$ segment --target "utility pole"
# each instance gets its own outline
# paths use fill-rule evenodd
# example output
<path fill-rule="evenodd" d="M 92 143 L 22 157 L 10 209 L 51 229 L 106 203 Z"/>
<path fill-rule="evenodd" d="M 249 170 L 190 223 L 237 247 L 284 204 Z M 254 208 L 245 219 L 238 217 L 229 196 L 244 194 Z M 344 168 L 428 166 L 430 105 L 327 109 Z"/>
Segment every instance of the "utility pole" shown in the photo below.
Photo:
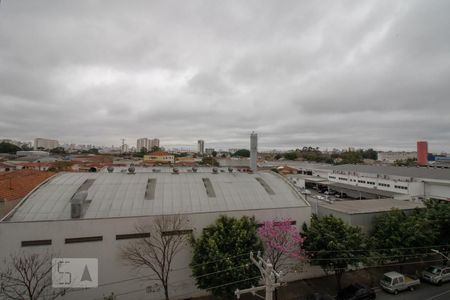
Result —
<path fill-rule="evenodd" d="M 239 300 L 241 294 L 250 293 L 263 299 L 268 300 L 273 300 L 273 293 L 277 287 L 281 286 L 280 282 L 276 283 L 276 279 L 280 280 L 282 276 L 281 272 L 279 273 L 274 270 L 272 265 L 268 259 L 267 263 L 260 255 L 260 251 L 258 251 L 257 256 L 258 261 L 254 257 L 253 252 L 250 252 L 250 260 L 257 266 L 261 273 L 261 275 L 265 282 L 264 286 L 254 287 L 242 290 L 236 289 L 235 294 Z M 266 293 L 265 298 L 255 293 L 264 289 Z"/>

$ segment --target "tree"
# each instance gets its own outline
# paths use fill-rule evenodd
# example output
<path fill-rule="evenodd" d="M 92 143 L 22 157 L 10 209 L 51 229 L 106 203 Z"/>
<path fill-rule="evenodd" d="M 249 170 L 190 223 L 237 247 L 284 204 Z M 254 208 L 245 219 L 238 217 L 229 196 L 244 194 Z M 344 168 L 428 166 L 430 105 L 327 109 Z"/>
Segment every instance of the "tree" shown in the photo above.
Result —
<path fill-rule="evenodd" d="M 195 278 L 197 287 L 204 289 L 209 289 L 215 297 L 228 297 L 233 298 L 234 292 L 236 288 L 245 288 L 251 285 L 256 285 L 259 280 L 259 271 L 249 260 L 249 252 L 262 250 L 262 245 L 256 234 L 257 226 L 255 219 L 244 216 L 239 219 L 232 217 L 224 216 L 220 216 L 215 223 L 203 229 L 202 234 L 199 238 L 192 240 L 193 252 L 193 256 L 191 264 L 192 271 Z M 241 281 L 235 284 L 212 289 L 210 288 L 227 283 Z"/>
<path fill-rule="evenodd" d="M 289 219 L 276 221 L 276 220 L 264 222 L 257 230 L 257 234 L 263 244 L 264 252 L 264 257 L 270 260 L 275 271 L 286 273 L 289 269 L 285 263 L 290 259 L 302 259 L 304 254 L 303 247 L 303 239 L 299 232 Z"/>
<path fill-rule="evenodd" d="M 430 252 L 423 247 L 434 245 L 435 233 L 430 223 L 425 216 L 426 211 L 416 211 L 409 216 L 403 211 L 394 209 L 387 213 L 375 218 L 374 223 L 373 230 L 371 234 L 371 242 L 372 246 L 382 262 L 404 262 L 411 258 L 418 257 L 425 252 Z"/>
<path fill-rule="evenodd" d="M 66 152 L 64 148 L 62 147 L 57 147 L 52 149 L 51 148 L 50 153 L 55 154 L 66 154 Z"/>
<path fill-rule="evenodd" d="M 177 215 L 172 216 L 164 216 L 155 218 L 153 222 L 149 224 L 136 225 L 137 232 L 143 234 L 145 238 L 135 240 L 126 245 L 121 248 L 120 255 L 126 264 L 130 265 L 138 270 L 145 269 L 150 269 L 156 277 L 149 280 L 155 280 L 160 282 L 163 287 L 166 300 L 169 299 L 169 282 L 172 262 L 174 258 L 182 249 L 183 245 L 187 244 L 189 240 L 191 231 L 187 229 L 187 218 Z"/>
<path fill-rule="evenodd" d="M 4 258 L 4 265 L 0 272 L 0 296 L 6 297 L 4 299 L 23 300 L 52 299 L 57 298 L 65 293 L 65 289 L 52 289 L 52 255 L 48 253 L 42 255 L 34 253 L 19 252 L 11 255 L 9 259 Z"/>
<path fill-rule="evenodd" d="M 161 151 L 161 148 L 155 145 L 155 147 L 154 145 L 151 149 L 151 152 Z"/>
<path fill-rule="evenodd" d="M 143 155 L 148 153 L 148 151 L 146 147 L 141 147 L 141 149 L 139 149 L 140 153 L 143 154 Z"/>
<path fill-rule="evenodd" d="M 28 146 L 30 145 L 26 144 L 24 144 L 21 146 L 21 150 L 26 151 L 30 151 L 34 149 Z"/>
<path fill-rule="evenodd" d="M 216 151 L 212 151 L 212 156 L 215 157 L 217 156 L 217 152 Z"/>
<path fill-rule="evenodd" d="M 440 246 L 440 251 L 444 253 L 448 256 L 450 255 L 450 238 L 450 205 L 447 203 L 440 203 L 432 201 L 426 202 L 427 208 L 425 217 L 428 222 L 432 228 L 432 230 L 435 234 L 435 238 L 434 245 L 447 245 L 445 246 Z M 447 264 L 447 260 L 445 258 L 443 263 Z"/>
<path fill-rule="evenodd" d="M 264 222 L 257 230 L 257 234 L 263 244 L 264 252 L 264 258 L 269 260 L 272 264 L 274 270 L 278 272 L 282 271 L 284 275 L 288 273 L 293 269 L 288 264 L 290 259 L 299 260 L 304 259 L 303 243 L 303 239 L 296 227 L 292 224 L 290 219 L 276 221 L 274 220 Z M 277 294 L 278 290 L 275 290 L 275 299 L 279 298 Z"/>
<path fill-rule="evenodd" d="M 370 159 L 377 160 L 378 156 L 378 153 L 376 151 L 371 148 L 368 149 L 363 151 L 362 153 L 362 157 L 365 159 Z"/>
<path fill-rule="evenodd" d="M 214 166 L 218 166 L 220 165 L 218 161 L 215 158 L 211 157 L 203 157 L 201 162 L 200 163 L 200 164 Z"/>
<path fill-rule="evenodd" d="M 0 145 L 0 153 L 8 153 L 12 154 L 22 150 L 21 148 L 13 144 L 5 142 L 1 142 Z"/>
<path fill-rule="evenodd" d="M 288 160 L 295 160 L 299 157 L 298 156 L 296 152 L 289 152 L 284 154 L 284 158 Z"/>
<path fill-rule="evenodd" d="M 363 159 L 363 155 L 362 155 L 361 151 L 345 151 L 347 152 L 342 152 L 340 155 L 341 161 L 338 163 L 343 164 L 355 164 L 362 163 Z"/>
<path fill-rule="evenodd" d="M 237 150 L 235 153 L 234 152 L 232 156 L 239 157 L 250 157 L 250 151 L 246 149 L 239 149 L 241 150 Z"/>
<path fill-rule="evenodd" d="M 310 260 L 311 264 L 318 265 L 328 274 L 334 273 L 336 280 L 338 290 L 341 290 L 341 281 L 343 274 L 347 271 L 349 266 L 357 266 L 365 261 L 365 256 L 367 249 L 366 238 L 359 227 L 347 225 L 342 220 L 331 215 L 319 218 L 317 215 L 312 215 L 310 226 L 303 226 L 305 240 L 304 245 L 306 253 Z"/>

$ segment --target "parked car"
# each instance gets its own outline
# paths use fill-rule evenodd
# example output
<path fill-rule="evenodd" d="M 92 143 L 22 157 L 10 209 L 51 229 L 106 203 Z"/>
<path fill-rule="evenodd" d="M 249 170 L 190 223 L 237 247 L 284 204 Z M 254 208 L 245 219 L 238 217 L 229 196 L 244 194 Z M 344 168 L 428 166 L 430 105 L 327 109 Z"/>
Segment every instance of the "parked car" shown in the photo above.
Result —
<path fill-rule="evenodd" d="M 376 299 L 376 294 L 374 290 L 361 284 L 356 283 L 350 285 L 338 292 L 337 297 L 336 295 L 336 300 L 371 300 Z"/>
<path fill-rule="evenodd" d="M 400 292 L 408 289 L 412 291 L 420 284 L 420 279 L 413 276 L 406 276 L 400 273 L 396 272 L 389 272 L 384 274 L 383 278 L 380 281 L 380 286 L 386 291 L 394 294 L 398 294 Z"/>
<path fill-rule="evenodd" d="M 423 280 L 434 284 L 438 284 L 438 285 L 444 282 L 450 281 L 450 267 L 446 266 L 430 266 L 422 272 L 421 276 Z"/>

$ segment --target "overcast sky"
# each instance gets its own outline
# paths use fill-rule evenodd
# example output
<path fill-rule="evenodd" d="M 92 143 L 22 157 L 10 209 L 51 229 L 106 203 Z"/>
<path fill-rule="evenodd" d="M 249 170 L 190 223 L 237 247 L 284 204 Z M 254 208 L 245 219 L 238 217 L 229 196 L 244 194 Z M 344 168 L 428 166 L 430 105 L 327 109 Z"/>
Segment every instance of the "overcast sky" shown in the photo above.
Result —
<path fill-rule="evenodd" d="M 207 147 L 223 148 L 248 146 L 250 131 L 258 131 L 261 148 L 285 148 L 312 145 L 323 148 L 366 147 L 414 150 L 416 140 L 428 139 L 430 151 L 450 151 L 450 1 L 379 1 L 210 1 L 110 1 L 30 1 L 3 0 L 0 5 L 0 138 L 31 140 L 37 137 L 54 138 L 67 143 L 118 145 L 122 137 L 132 146 L 138 137 L 159 137 L 163 146 L 195 146 L 197 139 L 204 139 Z"/>

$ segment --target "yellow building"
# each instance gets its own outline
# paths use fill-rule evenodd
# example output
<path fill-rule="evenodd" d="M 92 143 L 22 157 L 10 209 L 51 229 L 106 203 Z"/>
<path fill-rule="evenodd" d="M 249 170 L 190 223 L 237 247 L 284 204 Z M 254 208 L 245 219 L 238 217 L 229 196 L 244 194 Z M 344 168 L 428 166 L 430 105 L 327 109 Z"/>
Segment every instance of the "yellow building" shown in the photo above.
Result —
<path fill-rule="evenodd" d="M 169 154 L 168 152 L 160 151 L 155 151 L 157 152 L 153 152 L 148 155 L 144 155 L 143 159 L 145 164 L 145 162 L 154 163 L 166 163 L 164 164 L 170 163 L 174 163 L 175 159 L 173 155 Z"/>

